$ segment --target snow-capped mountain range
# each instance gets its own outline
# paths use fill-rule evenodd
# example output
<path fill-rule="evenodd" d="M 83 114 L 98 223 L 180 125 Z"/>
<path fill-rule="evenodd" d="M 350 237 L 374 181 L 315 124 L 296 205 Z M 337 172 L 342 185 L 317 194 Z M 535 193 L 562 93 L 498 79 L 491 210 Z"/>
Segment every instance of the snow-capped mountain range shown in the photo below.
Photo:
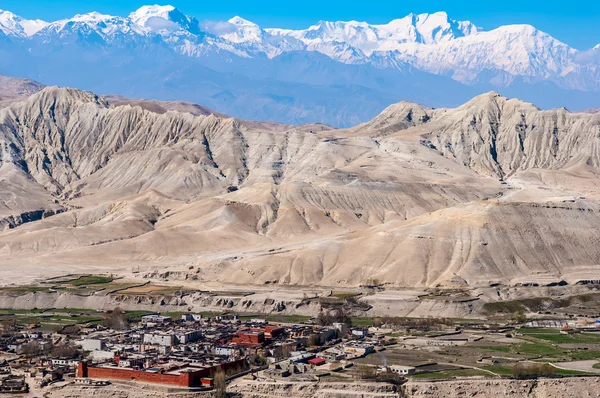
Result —
<path fill-rule="evenodd" d="M 94 12 L 52 22 L 25 19 L 7 11 L 0 11 L 0 52 L 13 55 L 18 64 L 0 61 L 0 73 L 24 72 L 26 77 L 40 80 L 44 83 L 76 85 L 95 90 L 121 88 L 119 94 L 172 97 L 190 100 L 205 100 L 207 105 L 245 117 L 250 116 L 290 122 L 307 121 L 321 105 L 307 98 L 299 100 L 296 91 L 308 91 L 304 97 L 354 93 L 358 100 L 371 104 L 373 115 L 351 115 L 348 99 L 338 106 L 328 105 L 336 116 L 316 119 L 340 125 L 349 125 L 369 118 L 388 104 L 383 101 L 400 99 L 423 100 L 432 105 L 453 105 L 479 90 L 493 88 L 513 93 L 530 93 L 524 98 L 549 106 L 594 107 L 600 85 L 600 44 L 592 49 L 578 50 L 529 25 L 507 25 L 486 32 L 471 22 L 453 20 L 445 13 L 409 15 L 382 25 L 375 25 L 364 22 L 321 22 L 302 30 L 263 28 L 252 22 L 237 16 L 227 21 L 200 21 L 171 6 L 143 6 L 126 17 L 105 15 Z M 242 108 L 257 85 L 261 85 L 264 114 L 250 114 Z M 198 88 L 210 87 L 211 93 L 190 98 L 191 87 L 176 87 L 180 85 L 193 86 L 198 79 L 204 82 Z M 118 83 L 97 85 L 97 78 L 114 78 L 118 72 Z M 151 80 L 152 90 L 140 84 L 140 74 Z M 440 85 L 458 93 L 438 95 Z M 286 109 L 287 116 L 278 117 L 282 104 Z M 79 71 L 79 76 L 72 76 L 73 68 Z M 100 70 L 96 80 L 92 72 Z M 157 78 L 162 82 L 159 90 Z"/>

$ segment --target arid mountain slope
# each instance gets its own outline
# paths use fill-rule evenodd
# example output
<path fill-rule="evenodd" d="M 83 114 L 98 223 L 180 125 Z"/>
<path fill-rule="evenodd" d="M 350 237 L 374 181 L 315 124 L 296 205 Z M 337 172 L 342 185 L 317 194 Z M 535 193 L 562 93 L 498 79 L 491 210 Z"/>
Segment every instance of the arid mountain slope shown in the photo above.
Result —
<path fill-rule="evenodd" d="M 44 85 L 29 79 L 16 78 L 0 75 L 0 101 L 11 100 L 29 96 L 43 89 Z"/>
<path fill-rule="evenodd" d="M 600 115 L 572 114 L 564 110 L 541 111 L 531 105 L 489 92 L 456 109 L 430 109 L 406 102 L 393 105 L 372 121 L 348 130 L 334 130 L 322 125 L 293 126 L 248 122 L 200 111 L 171 110 L 157 103 L 137 102 L 116 106 L 89 92 L 50 87 L 0 111 L 2 225 L 6 228 L 0 235 L 0 275 L 10 276 L 18 263 L 21 275 L 38 276 L 95 269 L 126 273 L 136 266 L 149 277 L 173 272 L 195 280 L 253 284 L 274 283 L 283 284 L 358 285 L 374 279 L 397 286 L 472 285 L 526 282 L 530 279 L 586 278 L 600 270 L 599 234 L 600 191 L 598 175 Z"/>

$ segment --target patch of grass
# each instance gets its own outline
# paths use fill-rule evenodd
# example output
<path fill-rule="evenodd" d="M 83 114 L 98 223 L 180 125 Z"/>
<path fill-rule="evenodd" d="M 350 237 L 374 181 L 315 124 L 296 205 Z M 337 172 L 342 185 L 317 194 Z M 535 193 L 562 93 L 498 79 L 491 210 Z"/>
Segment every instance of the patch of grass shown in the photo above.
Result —
<path fill-rule="evenodd" d="M 540 339 L 552 342 L 556 344 L 566 344 L 570 343 L 579 344 L 600 344 L 600 335 L 596 334 L 580 333 L 571 335 L 556 333 L 546 333 L 544 334 L 530 334 L 530 336 Z"/>
<path fill-rule="evenodd" d="M 600 358 L 600 352 L 592 350 L 570 349 L 566 349 L 552 344 L 544 340 L 539 340 L 531 338 L 526 342 L 516 344 L 497 346 L 480 346 L 474 345 L 462 346 L 466 349 L 470 349 L 487 350 L 520 355 L 530 358 L 544 358 L 556 360 L 587 360 Z"/>
<path fill-rule="evenodd" d="M 78 286 L 98 284 L 105 284 L 109 283 L 113 281 L 112 277 L 101 276 L 95 275 L 89 275 L 85 276 L 82 276 L 76 279 L 71 280 L 63 283 L 68 284 L 75 286 Z"/>
<path fill-rule="evenodd" d="M 516 331 L 524 335 L 537 334 L 559 334 L 560 330 L 558 329 L 538 328 L 521 328 Z"/>
<path fill-rule="evenodd" d="M 556 373 L 558 375 L 568 376 L 573 375 L 589 375 L 594 373 L 592 373 L 574 370 L 564 369 L 555 368 L 556 370 L 555 374 Z"/>
<path fill-rule="evenodd" d="M 600 369 L 600 362 L 597 363 L 592 366 L 594 369 Z"/>
<path fill-rule="evenodd" d="M 310 316 L 292 315 L 270 315 L 266 317 L 266 320 L 270 322 L 291 323 L 297 323 L 306 322 L 310 321 L 311 317 Z M 260 316 L 256 317 L 260 318 Z"/>
<path fill-rule="evenodd" d="M 564 354 L 564 350 L 554 346 L 541 343 L 524 343 L 520 344 L 511 346 L 511 351 L 516 353 L 534 356 L 555 357 L 559 357 Z"/>
<path fill-rule="evenodd" d="M 486 366 L 481 369 L 483 369 L 487 370 L 499 375 L 504 376 L 509 376 L 513 374 L 513 369 L 511 366 L 491 365 L 490 366 Z"/>
<path fill-rule="evenodd" d="M 51 308 L 53 309 L 49 309 L 41 310 L 41 312 L 48 313 L 79 313 L 83 314 L 98 313 L 98 311 L 94 310 L 79 308 Z"/>

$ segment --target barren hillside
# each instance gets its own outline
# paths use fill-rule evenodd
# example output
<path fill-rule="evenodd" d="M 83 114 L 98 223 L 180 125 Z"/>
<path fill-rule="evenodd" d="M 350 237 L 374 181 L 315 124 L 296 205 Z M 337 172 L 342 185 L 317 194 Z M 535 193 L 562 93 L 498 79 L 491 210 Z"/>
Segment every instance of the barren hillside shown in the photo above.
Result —
<path fill-rule="evenodd" d="M 134 101 L 110 105 L 107 101 L 89 92 L 51 87 L 0 110 L 0 219 L 4 231 L 0 233 L 0 278 L 7 281 L 18 265 L 20 275 L 49 275 L 95 269 L 127 274 L 135 266 L 148 276 L 178 271 L 195 280 L 253 284 L 358 285 L 374 279 L 396 286 L 477 285 L 566 279 L 570 282 L 593 277 L 600 271 L 600 179 L 600 114 L 570 113 L 564 109 L 542 111 L 529 104 L 488 92 L 455 109 L 431 109 L 405 102 L 391 106 L 372 121 L 348 130 L 335 130 L 323 125 L 294 126 L 241 121 L 189 104 Z"/>

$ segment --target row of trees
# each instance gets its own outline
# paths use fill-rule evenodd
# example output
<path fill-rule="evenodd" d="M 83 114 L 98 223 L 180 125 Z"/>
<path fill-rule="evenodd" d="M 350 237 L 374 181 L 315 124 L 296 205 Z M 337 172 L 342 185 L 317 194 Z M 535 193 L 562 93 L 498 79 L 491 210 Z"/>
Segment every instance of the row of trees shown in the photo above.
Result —
<path fill-rule="evenodd" d="M 331 311 L 325 311 L 321 310 L 316 319 L 317 323 L 322 326 L 330 326 L 336 323 L 341 323 L 351 327 L 352 323 L 351 317 L 349 313 L 344 307 L 338 308 Z"/>
<path fill-rule="evenodd" d="M 26 344 L 21 348 L 20 353 L 28 358 L 44 355 L 51 355 L 52 357 L 64 359 L 75 359 L 81 357 L 81 352 L 72 345 L 70 344 L 61 344 L 52 346 L 39 344 L 41 343 L 35 340 Z"/>
<path fill-rule="evenodd" d="M 128 317 L 125 312 L 121 309 L 117 307 L 113 310 L 108 312 L 104 315 L 103 325 L 108 328 L 115 330 L 123 330 L 127 329 L 129 325 L 129 321 Z"/>
<path fill-rule="evenodd" d="M 557 369 L 553 366 L 549 364 L 535 363 L 518 363 L 513 366 L 513 376 L 518 379 L 524 379 L 537 377 L 552 376 L 557 373 Z"/>

